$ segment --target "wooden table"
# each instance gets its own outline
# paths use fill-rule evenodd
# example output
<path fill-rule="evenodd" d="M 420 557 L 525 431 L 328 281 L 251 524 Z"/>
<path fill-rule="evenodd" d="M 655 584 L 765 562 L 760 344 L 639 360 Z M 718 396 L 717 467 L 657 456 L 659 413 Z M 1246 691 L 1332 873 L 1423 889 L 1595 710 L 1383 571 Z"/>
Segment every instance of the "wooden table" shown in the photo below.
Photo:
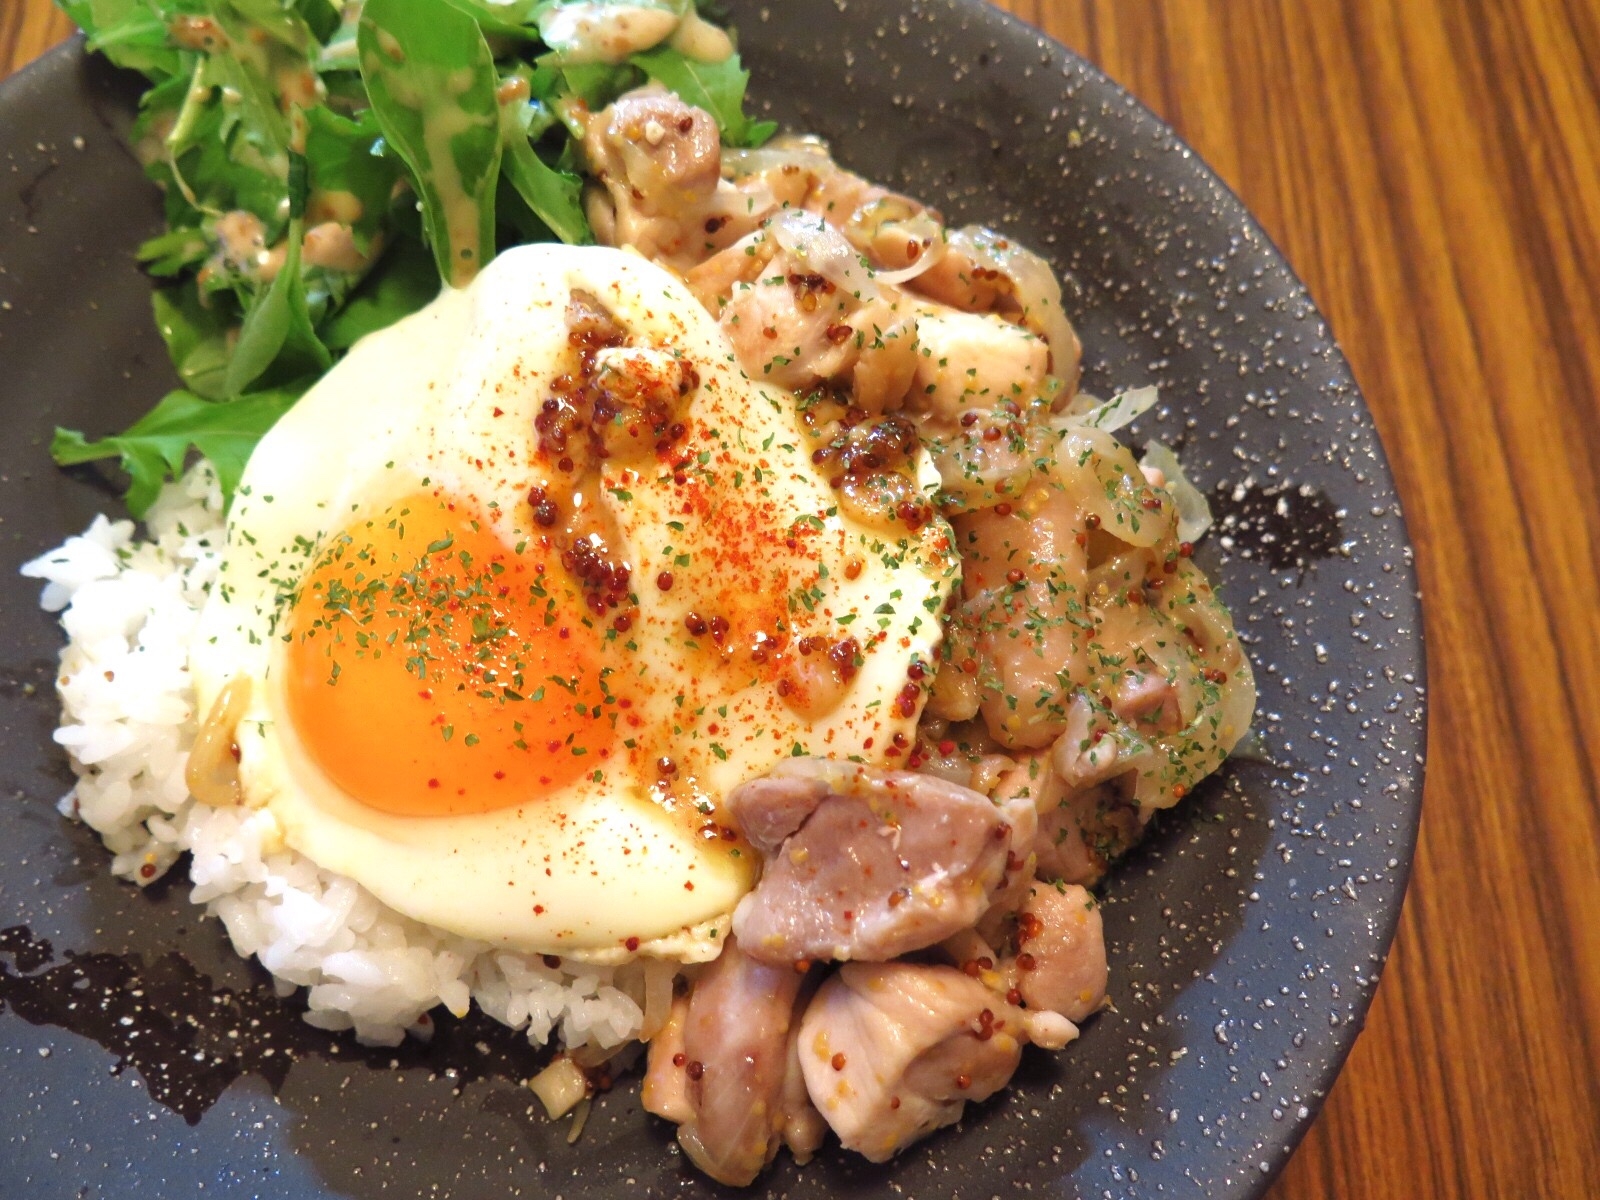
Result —
<path fill-rule="evenodd" d="M 1009 0 L 1005 5 L 1095 61 L 1169 121 L 1241 196 L 1295 265 L 1345 347 L 1387 446 L 1416 543 L 1425 599 L 1431 711 L 1425 822 L 1399 939 L 1367 1026 L 1325 1109 L 1272 1193 L 1274 1200 L 1490 1197 L 1600 1198 L 1600 707 L 1586 689 L 1600 686 L 1600 24 L 1600 7 L 1587 0 Z M 72 28 L 45 0 L 4 0 L 0 5 L 0 77 L 66 37 Z"/>

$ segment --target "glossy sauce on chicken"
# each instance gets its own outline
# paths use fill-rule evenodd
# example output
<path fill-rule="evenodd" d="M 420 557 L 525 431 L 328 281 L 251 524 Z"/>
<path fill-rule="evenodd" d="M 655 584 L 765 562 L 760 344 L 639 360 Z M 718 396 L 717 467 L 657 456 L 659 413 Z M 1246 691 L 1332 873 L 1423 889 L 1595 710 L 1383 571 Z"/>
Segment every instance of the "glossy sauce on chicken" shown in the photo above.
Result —
<path fill-rule="evenodd" d="M 822 758 L 796 758 L 734 790 L 725 811 L 764 863 L 759 882 L 737 907 L 723 954 L 682 992 L 650 1050 L 645 1107 L 679 1125 L 679 1141 L 696 1165 L 724 1183 L 748 1184 L 785 1143 L 803 1162 L 818 1146 L 824 1122 L 846 1147 L 882 1162 L 1006 1085 L 1028 1042 L 1058 1050 L 1104 1002 L 1108 977 L 1100 914 L 1089 890 L 1138 838 L 1153 812 L 1174 804 L 1222 762 L 1248 728 L 1255 700 L 1251 672 L 1227 613 L 1192 558 L 1193 517 L 1173 497 L 1178 485 L 1100 428 L 1112 408 L 1077 397 L 1080 351 L 1049 264 L 1001 234 L 980 227 L 950 228 L 936 211 L 840 168 L 817 140 L 792 137 L 755 151 L 724 151 L 708 115 L 653 87 L 586 117 L 587 211 L 602 240 L 631 247 L 678 272 L 725 333 L 746 376 L 788 390 L 814 463 L 854 518 L 889 529 L 947 522 L 962 562 L 962 586 L 943 611 L 940 655 L 909 682 L 902 702 L 921 721 L 896 770 Z M 931 459 L 943 485 L 932 498 L 916 489 L 916 463 Z"/>

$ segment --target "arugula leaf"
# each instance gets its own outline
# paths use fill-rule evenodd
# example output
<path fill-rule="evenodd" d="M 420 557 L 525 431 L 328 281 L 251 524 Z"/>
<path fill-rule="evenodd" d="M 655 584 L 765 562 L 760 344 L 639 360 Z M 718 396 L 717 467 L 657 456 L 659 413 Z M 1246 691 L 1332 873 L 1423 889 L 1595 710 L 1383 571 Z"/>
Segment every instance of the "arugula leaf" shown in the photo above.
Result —
<path fill-rule="evenodd" d="M 206 306 L 193 286 L 180 285 L 156 290 L 151 296 L 156 322 L 178 374 L 188 388 L 205 399 L 220 400 L 225 396 L 225 383 L 229 357 L 228 336 L 233 323 L 217 304 Z"/>
<path fill-rule="evenodd" d="M 184 72 L 183 53 L 171 43 L 166 16 L 152 9 L 144 0 L 57 0 L 63 10 L 88 36 L 87 49 L 103 53 L 116 65 L 141 72 L 155 83 Z"/>
<path fill-rule="evenodd" d="M 354 220 L 348 220 L 360 248 L 365 249 L 387 223 L 391 194 L 403 171 L 400 161 L 377 150 L 382 136 L 375 114 L 368 108 L 352 120 L 339 115 L 321 105 L 305 111 L 306 127 L 305 153 L 309 168 L 313 206 L 320 200 L 329 206 L 338 194 L 355 201 L 357 210 Z M 313 224 L 333 214 L 314 213 L 309 217 Z"/>
<path fill-rule="evenodd" d="M 224 378 L 223 393 L 235 397 L 264 376 L 269 383 L 310 373 L 320 374 L 332 366 L 332 356 L 315 334 L 307 303 L 305 285 L 300 268 L 304 221 L 306 163 L 303 156 L 291 159 L 290 211 L 285 260 L 269 287 L 257 295 L 247 311 Z"/>
<path fill-rule="evenodd" d="M 191 446 L 215 465 L 225 498 L 234 495 L 249 455 L 260 438 L 298 399 L 310 381 L 303 381 L 293 386 L 252 394 L 224 404 L 214 403 L 185 390 L 173 391 L 123 434 L 91 442 L 79 433 L 57 428 L 50 452 L 57 463 L 64 466 L 118 457 L 131 482 L 124 498 L 134 515 L 142 517 L 156 498 L 163 481 L 181 472 Z"/>
<path fill-rule="evenodd" d="M 296 6 L 302 19 L 305 21 L 313 36 L 318 42 L 326 43 L 339 32 L 341 24 L 340 13 L 330 0 L 296 0 Z"/>
<path fill-rule="evenodd" d="M 277 42 L 303 55 L 309 49 L 312 39 L 311 30 L 298 11 L 279 0 L 228 0 L 223 4 L 213 6 L 218 16 L 226 18 L 228 8 L 235 12 L 252 26 Z"/>
<path fill-rule="evenodd" d="M 535 19 L 537 11 L 546 5 L 547 0 L 446 0 L 451 6 L 472 17 L 486 34 L 537 42 L 539 35 L 537 28 L 530 27 Z"/>
<path fill-rule="evenodd" d="M 555 119 L 542 102 L 536 100 L 519 104 L 504 104 L 501 110 L 501 126 L 505 149 L 502 165 L 504 176 L 544 228 L 568 244 L 580 245 L 591 244 L 594 238 L 582 205 L 582 180 L 577 174 L 554 167 L 545 162 L 536 151 L 532 141 L 555 124 Z M 527 75 L 520 72 L 510 78 L 528 79 Z"/>
<path fill-rule="evenodd" d="M 458 287 L 467 284 L 495 253 L 494 198 L 502 162 L 496 74 L 493 56 L 476 21 L 444 0 L 367 0 L 360 18 L 358 45 L 361 71 L 376 117 L 387 139 L 405 161 L 424 207 L 425 226 L 442 279 Z"/>
<path fill-rule="evenodd" d="M 592 110 L 597 111 L 639 82 L 638 70 L 627 65 L 593 64 L 564 65 L 558 68 L 560 81 L 567 93 L 583 101 Z"/>
<path fill-rule="evenodd" d="M 737 53 L 722 62 L 710 63 L 690 59 L 667 45 L 633 56 L 630 61 L 651 79 L 676 93 L 688 104 L 704 109 L 714 117 L 727 144 L 742 147 L 756 147 L 768 140 L 778 128 L 773 121 L 751 121 L 742 109 L 750 72 L 743 69 Z"/>
<path fill-rule="evenodd" d="M 203 231 L 195 227 L 177 227 L 142 243 L 137 251 L 137 257 L 150 273 L 159 276 L 175 276 L 192 267 L 197 267 L 209 256 L 211 244 Z"/>
<path fill-rule="evenodd" d="M 216 106 L 223 116 L 222 137 L 230 142 L 241 136 L 250 150 L 261 157 L 263 172 L 282 180 L 287 166 L 285 158 L 290 142 L 289 119 L 279 104 L 273 78 L 265 73 L 265 64 L 230 50 L 209 53 L 204 59 L 205 73 L 204 86 L 217 89 Z M 228 21 L 223 23 L 230 44 L 251 45 L 251 26 L 237 21 Z M 243 147 L 233 146 L 233 158 L 241 160 Z M 208 93 L 200 98 L 202 103 L 214 103 Z M 226 6 L 218 5 L 217 13 L 226 12 Z"/>
<path fill-rule="evenodd" d="M 361 337 L 386 327 L 423 307 L 438 295 L 440 280 L 431 254 L 414 238 L 401 239 L 388 251 L 339 312 L 322 328 L 322 340 L 331 351 L 339 352 L 347 349 Z"/>
<path fill-rule="evenodd" d="M 192 69 L 188 72 L 183 72 L 154 85 L 139 98 L 139 112 L 129 136 L 134 145 L 145 145 L 163 140 L 165 130 L 174 123 L 189 94 Z"/>
<path fill-rule="evenodd" d="M 197 225 L 203 217 L 242 208 L 262 219 L 270 242 L 282 230 L 289 128 L 271 100 L 263 100 L 256 76 L 225 54 L 198 57 L 191 79 L 180 94 L 182 101 L 169 132 L 162 142 L 166 157 L 146 172 L 168 187 L 168 219 L 175 224 Z M 161 114 L 152 114 L 150 128 L 159 127 Z M 239 97 L 225 103 L 220 96 Z"/>
<path fill-rule="evenodd" d="M 517 134 L 507 145 L 508 154 L 503 163 L 505 174 L 523 200 L 554 234 L 564 242 L 574 245 L 592 244 L 594 238 L 582 206 L 582 181 L 577 175 L 556 169 L 543 162 L 526 137 Z"/>

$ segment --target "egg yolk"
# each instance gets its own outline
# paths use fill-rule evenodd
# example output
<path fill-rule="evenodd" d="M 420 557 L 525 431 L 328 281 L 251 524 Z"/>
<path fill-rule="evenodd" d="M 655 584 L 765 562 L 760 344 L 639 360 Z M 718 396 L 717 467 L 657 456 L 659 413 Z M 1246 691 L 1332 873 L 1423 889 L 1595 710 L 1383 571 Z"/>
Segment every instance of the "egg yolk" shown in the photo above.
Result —
<path fill-rule="evenodd" d="M 588 623 L 578 586 L 555 559 L 525 544 L 511 550 L 462 505 L 419 494 L 333 536 L 302 581 L 290 615 L 285 684 L 289 716 L 304 748 L 332 781 L 354 799 L 384 813 L 419 817 L 483 813 L 537 799 L 599 768 L 608 755 L 620 706 L 600 668 L 600 634 Z"/>

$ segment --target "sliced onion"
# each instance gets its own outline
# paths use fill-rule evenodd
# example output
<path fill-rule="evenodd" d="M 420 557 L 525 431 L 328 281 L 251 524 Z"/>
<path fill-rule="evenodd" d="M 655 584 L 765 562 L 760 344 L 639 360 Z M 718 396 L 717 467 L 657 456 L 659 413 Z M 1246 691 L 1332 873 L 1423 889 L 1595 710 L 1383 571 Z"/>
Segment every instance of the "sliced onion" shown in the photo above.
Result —
<path fill-rule="evenodd" d="M 1139 466 L 1159 469 L 1165 477 L 1165 488 L 1172 496 L 1179 515 L 1178 536 L 1181 541 L 1196 542 L 1212 526 L 1213 518 L 1206 498 L 1185 476 L 1176 454 L 1162 443 L 1152 440 L 1147 445 Z"/>
<path fill-rule="evenodd" d="M 679 965 L 674 962 L 646 957 L 643 961 L 644 985 L 643 1022 L 638 1036 L 640 1041 L 649 1042 L 664 1027 L 670 1014 L 673 997 L 673 984 Z"/>
<path fill-rule="evenodd" d="M 780 137 L 762 148 L 750 149 L 723 147 L 722 162 L 725 173 L 736 179 L 746 176 L 794 166 L 809 170 L 816 170 L 833 166 L 826 142 L 813 137 Z"/>
<path fill-rule="evenodd" d="M 944 228 L 919 204 L 905 197 L 890 193 L 862 204 L 851 213 L 844 226 L 845 233 L 854 243 L 863 248 L 873 240 L 884 226 L 891 224 L 904 224 L 911 226 L 914 222 L 923 224 L 923 229 L 911 231 L 916 236 L 943 240 Z"/>
<path fill-rule="evenodd" d="M 1131 451 L 1108 432 L 1085 426 L 1065 426 L 1053 457 L 1053 477 L 1064 487 L 1080 510 L 1099 519 L 1103 530 L 1130 547 L 1152 547 L 1170 531 L 1169 514 L 1153 513 L 1144 508 L 1142 500 L 1148 497 L 1147 483 Z"/>
<path fill-rule="evenodd" d="M 902 237 L 909 243 L 916 243 L 922 247 L 916 261 L 897 271 L 880 272 L 879 279 L 894 284 L 901 284 L 917 277 L 941 261 L 948 251 L 944 228 L 938 219 L 930 211 L 922 210 L 903 218 L 880 223 L 873 234 L 873 239 L 886 233 L 892 237 Z M 859 239 L 851 238 L 855 244 L 860 245 Z"/>
<path fill-rule="evenodd" d="M 546 1067 L 528 1081 L 528 1086 L 541 1101 L 551 1119 L 559 1118 L 588 1096 L 589 1083 L 582 1069 L 569 1055 L 563 1054 L 553 1059 Z"/>
<path fill-rule="evenodd" d="M 1031 1043 L 1044 1049 L 1055 1050 L 1062 1048 L 1079 1037 L 1079 1026 L 1059 1014 L 1043 1009 L 1023 1012 L 1022 1022 Z"/>
<path fill-rule="evenodd" d="M 743 253 L 760 244 L 766 240 L 768 236 L 767 230 L 764 228 L 755 230 L 741 238 L 720 252 L 724 254 L 737 253 Z"/>
<path fill-rule="evenodd" d="M 185 783 L 190 793 L 199 803 L 212 806 L 229 806 L 241 803 L 242 797 L 236 741 L 237 727 L 248 708 L 252 690 L 250 677 L 242 675 L 233 677 L 217 696 L 200 727 L 185 768 Z"/>
<path fill-rule="evenodd" d="M 949 234 L 949 250 L 966 254 L 975 264 L 998 272 L 1010 278 L 1015 288 L 1015 298 L 1022 310 L 1023 323 L 1043 337 L 1050 348 L 1059 373 L 1061 364 L 1077 363 L 1080 349 L 1076 334 L 1063 309 L 1060 283 L 1048 263 L 1030 250 L 986 227 L 968 226 Z"/>
<path fill-rule="evenodd" d="M 1038 460 L 1050 461 L 1060 434 L 1046 426 L 1031 429 L 1023 446 L 1014 446 L 1011 438 L 1001 437 L 991 441 L 983 437 L 988 428 L 1005 426 L 1003 415 L 984 413 L 974 423 L 948 439 L 937 437 L 925 441 L 941 479 L 941 507 L 947 515 L 989 507 L 1003 500 L 1021 495 L 1033 476 Z"/>
<path fill-rule="evenodd" d="M 901 196 L 890 194 L 861 205 L 844 224 L 843 232 L 852 245 L 872 257 L 879 237 L 886 236 L 917 244 L 922 248 L 917 260 L 900 269 L 886 271 L 876 267 L 878 280 L 900 285 L 917 277 L 939 262 L 947 251 L 944 227 L 934 214 L 915 202 Z"/>
<path fill-rule="evenodd" d="M 575 1110 L 573 1120 L 568 1132 L 566 1140 L 569 1145 L 576 1144 L 582 1134 L 592 1107 L 592 1101 L 587 1097 L 581 1101 Z"/>
<path fill-rule="evenodd" d="M 1116 393 L 1109 401 L 1102 401 L 1086 392 L 1080 392 L 1062 414 L 1063 425 L 1085 426 L 1111 432 L 1119 430 L 1155 405 L 1159 399 L 1159 391 L 1154 385 Z"/>
<path fill-rule="evenodd" d="M 907 267 L 897 271 L 881 271 L 874 274 L 878 281 L 892 285 L 900 285 L 918 277 L 932 267 L 941 258 L 940 254 L 929 251 L 924 253 L 918 261 Z"/>
<path fill-rule="evenodd" d="M 775 240 L 807 271 L 820 275 L 862 301 L 876 299 L 879 293 L 868 265 L 840 231 L 827 224 L 821 217 L 801 210 L 788 209 L 773 219 L 768 228 Z"/>
<path fill-rule="evenodd" d="M 779 202 L 768 182 L 764 178 L 752 177 L 743 180 L 736 186 L 730 183 L 718 187 L 713 196 L 709 211 L 714 215 L 721 215 L 733 220 L 754 218 L 763 219 L 779 208 Z"/>

